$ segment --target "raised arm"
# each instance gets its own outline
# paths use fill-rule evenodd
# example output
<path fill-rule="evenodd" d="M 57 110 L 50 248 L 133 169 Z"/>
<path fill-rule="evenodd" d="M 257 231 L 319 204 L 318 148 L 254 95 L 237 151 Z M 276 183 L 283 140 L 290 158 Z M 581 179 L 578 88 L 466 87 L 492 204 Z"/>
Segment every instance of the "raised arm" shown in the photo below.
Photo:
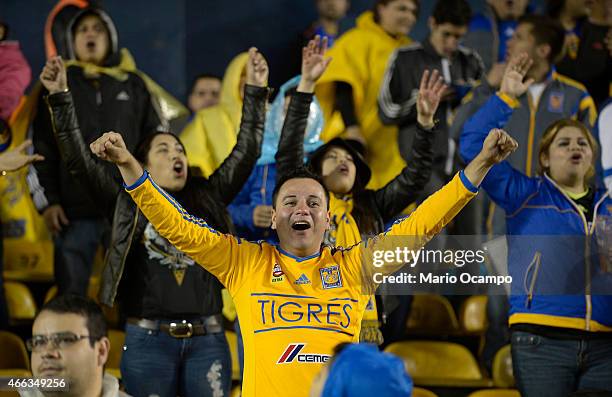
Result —
<path fill-rule="evenodd" d="M 103 200 L 105 214 L 110 214 L 114 205 L 116 197 L 120 189 L 106 166 L 98 161 L 92 156 L 83 139 L 80 129 L 72 96 L 67 83 L 66 70 L 61 57 L 54 57 L 47 62 L 40 76 L 41 82 L 50 93 L 46 100 L 50 111 L 53 130 L 61 158 L 73 178 L 83 185 L 87 187 L 90 197 L 95 198 L 98 203 Z"/>
<path fill-rule="evenodd" d="M 491 97 L 465 124 L 460 139 L 460 154 L 467 163 L 475 158 L 482 148 L 487 136 L 487 131 L 504 126 L 512 114 L 513 110 L 518 104 L 517 98 L 525 92 L 532 81 L 522 82 L 531 63 L 524 54 L 511 60 L 505 72 L 499 92 Z M 526 197 L 533 192 L 536 187 L 536 183 L 534 179 L 528 177 L 512 167 L 508 162 L 502 162 L 494 167 L 488 174 L 483 184 L 483 188 L 491 197 L 495 203 L 499 205 L 507 211 L 512 211 L 523 202 Z"/>
<path fill-rule="evenodd" d="M 243 241 L 233 236 L 216 231 L 203 220 L 187 213 L 173 197 L 157 185 L 153 181 L 127 149 L 120 134 L 108 131 L 90 145 L 92 152 L 100 158 L 116 164 L 120 171 L 126 185 L 126 189 L 142 212 L 160 234 L 179 250 L 190 256 L 193 260 L 217 277 L 231 292 L 240 287 L 248 275 L 249 265 L 256 261 L 261 252 L 261 246 Z"/>
<path fill-rule="evenodd" d="M 302 49 L 301 79 L 298 85 L 296 94 L 292 96 L 282 130 L 277 152 L 275 157 L 277 169 L 277 179 L 292 170 L 303 165 L 304 153 L 303 143 L 311 101 L 316 83 L 329 65 L 331 58 L 326 58 L 325 53 L 327 49 L 327 38 L 321 38 L 317 36 Z"/>
<path fill-rule="evenodd" d="M 240 191 L 247 180 L 261 152 L 261 145 L 263 138 L 263 131 L 265 119 L 265 107 L 268 96 L 267 84 L 268 80 L 268 65 L 262 54 L 258 52 L 253 46 L 249 50 L 246 71 L 246 83 L 245 87 L 241 122 L 236 144 L 230 154 L 210 177 L 209 180 L 212 185 L 220 194 L 225 205 L 229 205 Z"/>
<path fill-rule="evenodd" d="M 426 69 L 422 75 L 417 100 L 417 122 L 414 126 L 415 137 L 410 151 L 410 155 L 405 158 L 407 165 L 399 175 L 382 188 L 374 192 L 374 199 L 385 223 L 401 212 L 407 206 L 414 201 L 430 178 L 433 159 L 433 150 L 432 146 L 436 130 L 433 118 L 441 98 L 446 88 L 443 79 L 435 69 L 432 74 Z"/>
<path fill-rule="evenodd" d="M 418 206 L 410 216 L 397 222 L 387 231 L 360 244 L 358 250 L 352 250 L 353 259 L 357 264 L 362 260 L 356 255 L 364 255 L 363 258 L 371 257 L 375 250 L 394 251 L 398 247 L 416 251 L 421 248 L 432 238 L 442 230 L 477 193 L 479 185 L 493 165 L 497 164 L 503 160 L 519 146 L 508 134 L 501 130 L 492 130 L 487 137 L 481 151 L 471 163 L 448 183 Z M 372 273 L 377 272 L 388 274 L 395 272 L 405 263 L 387 263 L 378 267 L 372 266 L 373 262 L 367 260 L 362 267 L 362 271 L 368 280 L 373 280 Z"/>

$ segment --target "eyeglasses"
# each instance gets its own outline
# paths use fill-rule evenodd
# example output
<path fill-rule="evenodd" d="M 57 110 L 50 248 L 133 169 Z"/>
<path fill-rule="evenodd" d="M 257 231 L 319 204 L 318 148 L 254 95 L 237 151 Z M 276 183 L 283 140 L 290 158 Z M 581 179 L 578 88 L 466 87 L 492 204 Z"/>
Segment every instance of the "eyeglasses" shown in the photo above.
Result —
<path fill-rule="evenodd" d="M 83 339 L 98 340 L 98 338 L 87 335 L 77 335 L 71 332 L 61 332 L 48 335 L 35 335 L 30 339 L 26 341 L 26 346 L 29 351 L 34 352 L 39 352 L 45 350 L 50 340 L 54 348 L 62 350 L 68 348 Z"/>

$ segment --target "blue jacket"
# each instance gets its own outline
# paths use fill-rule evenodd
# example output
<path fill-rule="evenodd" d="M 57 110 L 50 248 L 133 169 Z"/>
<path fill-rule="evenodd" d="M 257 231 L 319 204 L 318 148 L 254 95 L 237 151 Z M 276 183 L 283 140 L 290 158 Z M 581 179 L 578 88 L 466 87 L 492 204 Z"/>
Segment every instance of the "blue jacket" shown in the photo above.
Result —
<path fill-rule="evenodd" d="M 595 217 L 587 220 L 575 204 L 548 175 L 529 177 L 512 167 L 507 160 L 491 168 L 482 185 L 493 201 L 505 210 L 508 247 L 508 269 L 512 280 L 510 303 L 510 324 L 525 323 L 595 331 L 612 331 L 612 296 L 606 295 L 612 293 L 612 273 L 605 273 L 601 271 L 596 238 L 604 238 L 598 225 L 604 221 L 611 222 L 612 200 L 606 191 L 598 190 L 595 195 Z M 470 161 L 478 154 L 490 129 L 503 127 L 512 114 L 511 101 L 499 95 L 494 95 L 485 104 L 465 125 L 460 139 L 461 155 L 465 161 Z M 608 225 L 608 239 L 612 238 L 612 227 Z M 609 239 L 607 247 L 612 243 Z"/>

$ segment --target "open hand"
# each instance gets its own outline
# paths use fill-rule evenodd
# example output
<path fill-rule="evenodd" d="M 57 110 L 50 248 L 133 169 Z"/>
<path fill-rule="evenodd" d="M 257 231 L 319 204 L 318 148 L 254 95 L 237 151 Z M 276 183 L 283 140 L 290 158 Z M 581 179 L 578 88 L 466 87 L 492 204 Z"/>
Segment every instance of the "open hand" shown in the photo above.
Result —
<path fill-rule="evenodd" d="M 431 74 L 429 70 L 425 70 L 422 76 L 416 104 L 417 108 L 417 120 L 423 127 L 431 127 L 434 123 L 433 117 L 437 109 L 441 99 L 447 87 L 443 78 L 437 70 L 434 70 Z"/>
<path fill-rule="evenodd" d="M 255 47 L 251 47 L 248 52 L 248 59 L 246 67 L 246 84 L 261 87 L 266 87 L 268 84 L 268 79 L 269 71 L 267 62 L 263 55 Z"/>
<path fill-rule="evenodd" d="M 534 81 L 533 77 L 523 82 L 528 71 L 533 63 L 533 60 L 529 58 L 526 53 L 522 53 L 517 56 L 510 59 L 503 76 L 501 84 L 500 92 L 509 96 L 512 98 L 517 98 L 524 94 Z"/>
<path fill-rule="evenodd" d="M 327 50 L 328 42 L 327 36 L 322 39 L 318 34 L 314 39 L 310 40 L 308 44 L 302 49 L 301 81 L 297 91 L 304 92 L 313 92 L 315 83 L 325 71 L 332 59 L 324 56 Z"/>
<path fill-rule="evenodd" d="M 14 149 L 1 154 L 0 155 L 0 171 L 15 171 L 33 162 L 38 161 L 44 160 L 44 156 L 37 154 L 26 154 L 25 151 L 30 147 L 32 143 L 30 140 L 27 140 Z"/>
<path fill-rule="evenodd" d="M 40 80 L 44 87 L 52 94 L 65 91 L 68 89 L 67 81 L 66 68 L 60 56 L 56 56 L 48 59 L 40 75 Z"/>

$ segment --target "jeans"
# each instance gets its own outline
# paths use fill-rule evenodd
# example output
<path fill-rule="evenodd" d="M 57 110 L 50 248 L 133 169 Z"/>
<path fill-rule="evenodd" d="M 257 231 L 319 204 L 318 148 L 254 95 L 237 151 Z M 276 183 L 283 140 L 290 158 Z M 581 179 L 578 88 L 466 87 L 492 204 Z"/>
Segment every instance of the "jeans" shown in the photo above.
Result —
<path fill-rule="evenodd" d="M 58 288 L 58 294 L 71 293 L 86 296 L 96 251 L 101 241 L 108 224 L 104 220 L 96 219 L 81 219 L 79 220 L 71 220 L 69 225 L 65 226 L 61 233 L 54 238 L 55 252 L 54 266 L 55 278 Z"/>
<path fill-rule="evenodd" d="M 149 330 L 127 323 L 125 344 L 121 362 L 121 374 L 127 393 L 134 397 L 147 397 L 151 395 L 162 397 L 216 397 L 229 396 L 231 383 L 231 358 L 224 332 L 186 338 L 175 338 L 163 332 Z"/>
<path fill-rule="evenodd" d="M 574 391 L 585 390 L 601 390 L 612 391 L 612 338 L 587 340 L 583 339 L 565 340 L 548 338 L 535 334 L 524 332 L 513 332 L 511 338 L 511 344 L 513 368 L 517 386 L 523 397 L 565 397 Z"/>

